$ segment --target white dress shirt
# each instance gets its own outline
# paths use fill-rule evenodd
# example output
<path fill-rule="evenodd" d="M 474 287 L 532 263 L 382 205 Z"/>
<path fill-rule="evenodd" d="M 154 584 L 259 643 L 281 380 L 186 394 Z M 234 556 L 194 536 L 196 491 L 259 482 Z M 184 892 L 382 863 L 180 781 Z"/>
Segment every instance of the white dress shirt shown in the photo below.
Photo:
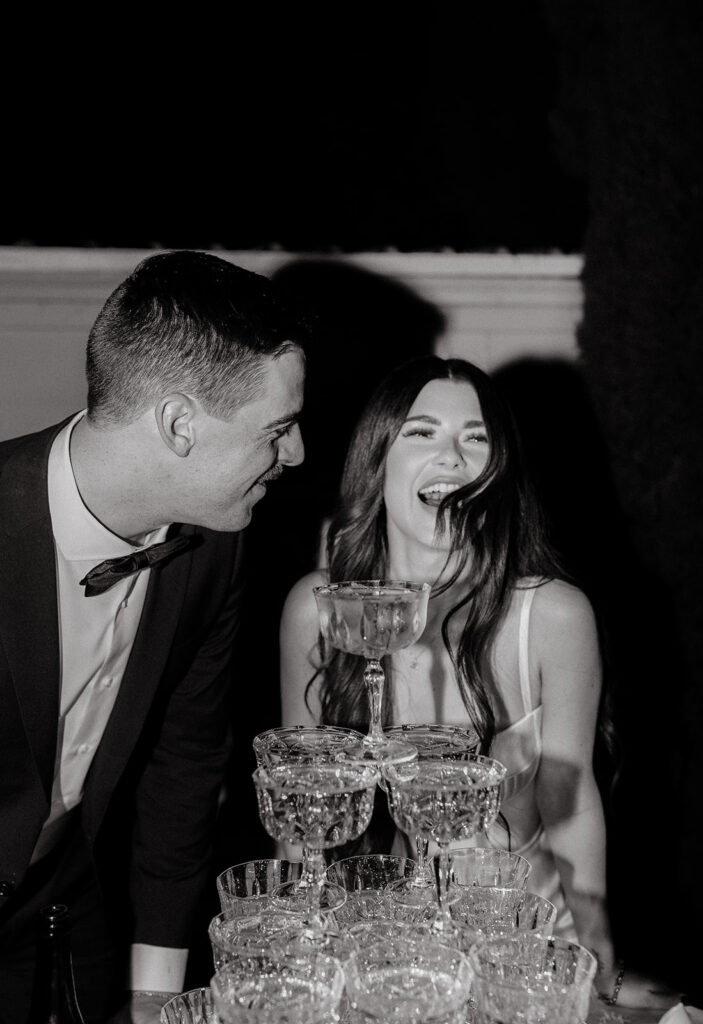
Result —
<path fill-rule="evenodd" d="M 166 538 L 167 525 L 142 536 L 137 545 L 124 540 L 101 524 L 83 503 L 74 478 L 69 452 L 72 429 L 85 413 L 80 412 L 59 432 L 51 448 L 48 465 L 48 496 L 56 554 L 61 676 L 57 748 L 50 810 L 35 848 L 33 861 L 46 854 L 59 839 L 67 820 L 67 813 L 81 802 L 85 779 L 115 703 L 140 620 L 150 572 L 147 568 L 120 581 L 103 593 L 87 597 L 79 582 L 92 567 L 105 559 L 125 556 Z M 134 987 L 164 990 L 180 988 L 172 968 L 163 964 L 158 947 L 145 947 L 148 962 L 153 964 Z M 184 950 L 165 950 L 166 955 L 177 954 L 177 962 L 185 967 Z"/>

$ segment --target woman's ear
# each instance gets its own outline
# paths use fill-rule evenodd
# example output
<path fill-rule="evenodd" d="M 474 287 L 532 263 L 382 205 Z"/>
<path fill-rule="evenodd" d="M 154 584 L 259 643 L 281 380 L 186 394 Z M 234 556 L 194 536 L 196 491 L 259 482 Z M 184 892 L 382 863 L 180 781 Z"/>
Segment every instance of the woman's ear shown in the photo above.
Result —
<path fill-rule="evenodd" d="M 195 423 L 196 403 L 192 397 L 184 393 L 177 392 L 167 395 L 158 402 L 154 410 L 158 429 L 162 440 L 169 450 L 179 457 L 183 458 L 188 456 L 195 443 Z"/>

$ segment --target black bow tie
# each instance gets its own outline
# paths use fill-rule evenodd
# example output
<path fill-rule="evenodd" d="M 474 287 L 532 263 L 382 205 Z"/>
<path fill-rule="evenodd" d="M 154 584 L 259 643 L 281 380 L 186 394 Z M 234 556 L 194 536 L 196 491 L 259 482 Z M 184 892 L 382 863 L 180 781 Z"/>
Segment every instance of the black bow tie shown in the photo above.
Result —
<path fill-rule="evenodd" d="M 93 596 L 105 592 L 121 580 L 144 569 L 153 566 L 191 546 L 193 537 L 180 536 L 170 540 L 154 544 L 147 548 L 119 558 L 106 560 L 93 567 L 79 583 L 85 586 L 85 596 Z"/>

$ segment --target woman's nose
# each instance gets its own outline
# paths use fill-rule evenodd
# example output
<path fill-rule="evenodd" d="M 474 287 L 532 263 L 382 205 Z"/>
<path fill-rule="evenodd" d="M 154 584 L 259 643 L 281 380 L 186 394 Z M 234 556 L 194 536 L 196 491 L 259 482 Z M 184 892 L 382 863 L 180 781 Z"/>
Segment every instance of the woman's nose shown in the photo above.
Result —
<path fill-rule="evenodd" d="M 465 454 L 458 438 L 447 438 L 442 444 L 437 455 L 437 463 L 441 465 L 463 466 L 465 463 Z"/>

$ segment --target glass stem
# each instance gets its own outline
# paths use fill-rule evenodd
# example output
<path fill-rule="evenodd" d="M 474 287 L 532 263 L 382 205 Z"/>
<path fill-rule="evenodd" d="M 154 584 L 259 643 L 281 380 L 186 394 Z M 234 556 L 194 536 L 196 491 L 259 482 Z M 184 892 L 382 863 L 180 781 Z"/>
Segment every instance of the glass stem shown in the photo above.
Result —
<path fill-rule="evenodd" d="M 304 926 L 314 931 L 321 931 L 323 927 L 321 912 L 322 893 L 324 885 L 326 865 L 322 849 L 305 847 L 303 852 L 304 874 L 301 878 L 301 888 L 305 877 L 306 918 Z"/>
<path fill-rule="evenodd" d="M 417 868 L 413 878 L 412 885 L 417 888 L 425 888 L 432 884 L 432 881 L 428 869 L 427 858 L 429 845 L 429 841 L 425 838 L 420 833 L 416 833 L 414 840 L 415 844 Z"/>
<path fill-rule="evenodd" d="M 439 855 L 433 860 L 437 890 L 438 906 L 438 913 L 433 927 L 438 931 L 453 930 L 453 924 L 449 908 L 449 901 L 450 875 L 451 861 L 449 845 L 447 842 L 441 842 L 439 850 Z"/>
<path fill-rule="evenodd" d="M 364 681 L 367 691 L 370 713 L 370 725 L 367 739 L 373 743 L 382 743 L 384 739 L 382 724 L 382 706 L 385 675 L 379 659 L 368 659 L 364 673 Z"/>
<path fill-rule="evenodd" d="M 315 881 L 313 867 L 310 862 L 310 851 L 307 846 L 303 846 L 302 851 L 302 858 L 301 873 L 298 885 L 300 889 L 309 889 Z"/>

